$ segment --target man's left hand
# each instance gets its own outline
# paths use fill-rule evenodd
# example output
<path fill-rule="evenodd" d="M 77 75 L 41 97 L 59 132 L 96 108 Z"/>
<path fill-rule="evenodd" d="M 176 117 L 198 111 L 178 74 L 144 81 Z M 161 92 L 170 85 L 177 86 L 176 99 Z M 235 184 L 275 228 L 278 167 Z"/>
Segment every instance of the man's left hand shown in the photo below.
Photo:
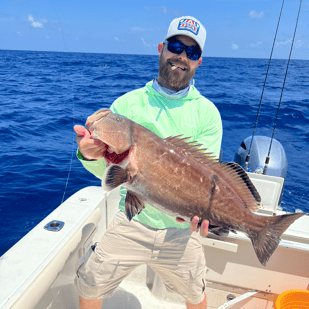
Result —
<path fill-rule="evenodd" d="M 199 229 L 200 229 L 200 234 L 202 237 L 206 237 L 208 235 L 209 221 L 206 219 L 204 219 Z M 190 229 L 193 233 L 194 232 L 198 229 L 198 224 L 200 220 L 200 219 L 198 216 L 194 216 L 191 221 L 190 224 Z M 184 223 L 186 221 L 180 218 L 176 218 L 176 221 L 180 223 Z"/>

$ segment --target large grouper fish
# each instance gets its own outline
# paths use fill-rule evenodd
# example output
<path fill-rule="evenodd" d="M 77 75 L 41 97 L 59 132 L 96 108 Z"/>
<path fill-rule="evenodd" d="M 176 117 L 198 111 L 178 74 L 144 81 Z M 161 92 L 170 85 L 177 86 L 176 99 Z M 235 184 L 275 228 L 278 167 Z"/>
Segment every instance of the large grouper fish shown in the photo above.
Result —
<path fill-rule="evenodd" d="M 101 109 L 89 117 L 86 122 L 86 126 L 93 138 L 103 141 L 106 145 L 104 157 L 108 165 L 103 175 L 102 185 L 105 190 L 109 191 L 121 185 L 127 190 L 125 202 L 126 215 L 129 220 L 142 211 L 146 202 L 162 212 L 174 217 L 183 219 L 188 222 L 195 216 L 204 219 L 208 219 L 211 225 L 222 227 L 231 230 L 237 230 L 246 234 L 251 239 L 256 255 L 264 267 L 279 244 L 281 235 L 295 220 L 304 215 L 303 213 L 291 214 L 270 217 L 257 215 L 252 212 L 258 209 L 261 201 L 259 194 L 246 173 L 237 163 L 224 163 L 220 162 L 194 142 L 188 142 L 188 138 L 176 136 L 163 139 L 149 130 L 125 117 L 114 113 L 108 109 Z"/>

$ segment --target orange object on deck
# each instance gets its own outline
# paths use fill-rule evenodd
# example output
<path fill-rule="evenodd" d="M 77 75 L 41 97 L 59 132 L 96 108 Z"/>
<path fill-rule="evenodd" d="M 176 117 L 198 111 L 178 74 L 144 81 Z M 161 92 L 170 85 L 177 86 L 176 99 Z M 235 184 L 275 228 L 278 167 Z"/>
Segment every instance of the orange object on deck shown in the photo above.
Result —
<path fill-rule="evenodd" d="M 280 294 L 277 299 L 275 304 L 275 308 L 278 309 L 302 309 L 309 308 L 309 291 L 305 290 L 295 289 L 296 290 L 292 290 L 286 291 Z"/>

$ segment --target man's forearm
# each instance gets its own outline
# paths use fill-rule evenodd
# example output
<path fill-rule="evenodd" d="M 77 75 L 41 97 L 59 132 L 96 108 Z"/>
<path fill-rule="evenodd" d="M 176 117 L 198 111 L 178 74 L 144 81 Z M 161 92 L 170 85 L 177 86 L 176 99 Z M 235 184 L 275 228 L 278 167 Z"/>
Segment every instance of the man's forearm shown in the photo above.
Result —
<path fill-rule="evenodd" d="M 104 158 L 103 159 L 95 160 L 85 160 L 79 150 L 77 150 L 77 157 L 81 162 L 85 169 L 87 170 L 95 176 L 100 179 L 104 178 L 103 177 L 104 172 L 106 169 L 106 162 Z"/>

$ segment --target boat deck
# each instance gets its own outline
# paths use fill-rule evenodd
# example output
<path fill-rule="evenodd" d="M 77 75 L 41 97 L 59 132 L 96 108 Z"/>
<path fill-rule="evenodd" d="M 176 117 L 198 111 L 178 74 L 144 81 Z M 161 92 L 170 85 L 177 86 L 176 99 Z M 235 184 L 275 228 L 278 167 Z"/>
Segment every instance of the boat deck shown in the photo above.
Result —
<path fill-rule="evenodd" d="M 169 293 L 165 291 L 159 296 L 160 299 L 154 296 L 148 288 L 146 282 L 146 265 L 142 265 L 135 270 L 124 280 L 111 298 L 105 299 L 103 304 L 102 309 L 118 309 L 122 308 L 133 309 L 186 309 L 183 298 L 178 295 Z M 207 304 L 207 309 L 217 309 L 228 301 L 227 296 L 231 294 L 236 297 L 243 295 L 246 291 L 239 291 L 241 290 L 231 292 L 233 288 L 224 287 L 217 284 L 209 283 L 206 288 Z M 250 297 L 233 305 L 224 307 L 224 308 L 235 309 L 250 309 L 254 308 L 259 309 L 274 309 L 273 302 L 276 296 L 272 294 L 257 294 L 257 297 Z"/>
<path fill-rule="evenodd" d="M 166 299 L 160 300 L 151 293 L 146 284 L 146 265 L 142 265 L 136 269 L 121 283 L 119 287 L 115 292 L 113 296 L 104 300 L 102 308 L 107 309 L 121 309 L 125 308 L 130 309 L 182 309 L 186 308 L 185 304 L 181 296 L 176 295 L 168 293 L 164 295 Z"/>

